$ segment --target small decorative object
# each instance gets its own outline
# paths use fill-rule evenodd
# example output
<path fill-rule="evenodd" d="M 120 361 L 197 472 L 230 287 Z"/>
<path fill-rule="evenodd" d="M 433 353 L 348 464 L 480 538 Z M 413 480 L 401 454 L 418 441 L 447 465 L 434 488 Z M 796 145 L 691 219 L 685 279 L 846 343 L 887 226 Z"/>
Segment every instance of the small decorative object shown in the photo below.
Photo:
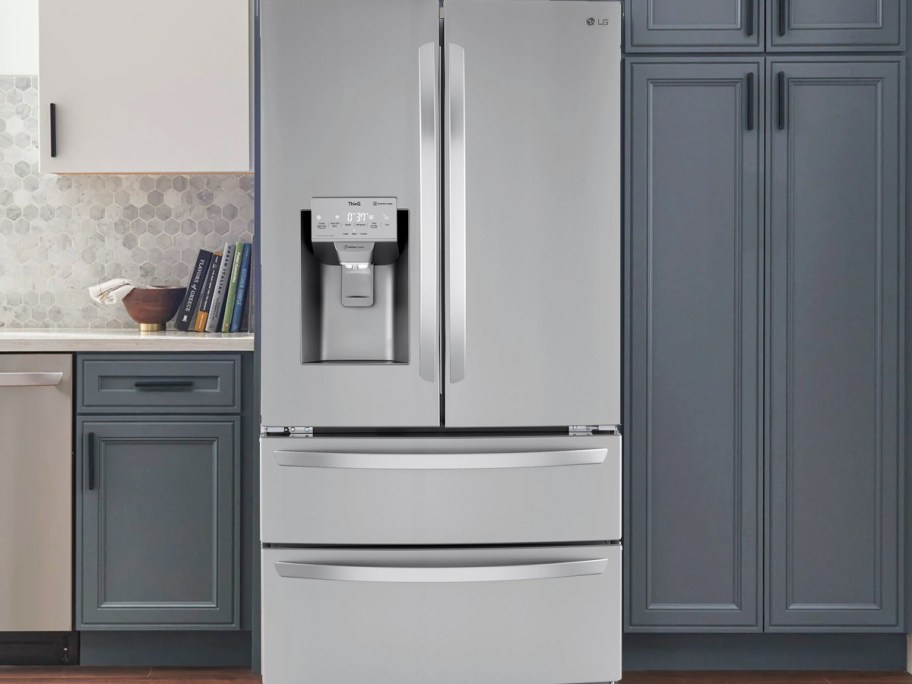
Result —
<path fill-rule="evenodd" d="M 146 288 L 134 287 L 122 300 L 127 312 L 133 320 L 139 323 L 140 331 L 145 332 L 165 331 L 167 322 L 174 318 L 180 306 L 186 292 L 186 287 L 151 286 Z"/>

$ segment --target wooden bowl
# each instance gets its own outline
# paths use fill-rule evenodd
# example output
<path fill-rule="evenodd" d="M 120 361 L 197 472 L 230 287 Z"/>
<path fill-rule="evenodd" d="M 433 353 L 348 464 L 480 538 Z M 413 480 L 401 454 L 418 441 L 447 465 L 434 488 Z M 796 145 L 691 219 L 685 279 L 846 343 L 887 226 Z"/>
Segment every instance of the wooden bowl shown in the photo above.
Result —
<path fill-rule="evenodd" d="M 166 329 L 167 322 L 174 318 L 186 292 L 186 287 L 151 286 L 144 288 L 136 287 L 122 300 L 125 308 L 130 317 L 139 324 L 140 330 L 144 332 L 162 331 Z"/>

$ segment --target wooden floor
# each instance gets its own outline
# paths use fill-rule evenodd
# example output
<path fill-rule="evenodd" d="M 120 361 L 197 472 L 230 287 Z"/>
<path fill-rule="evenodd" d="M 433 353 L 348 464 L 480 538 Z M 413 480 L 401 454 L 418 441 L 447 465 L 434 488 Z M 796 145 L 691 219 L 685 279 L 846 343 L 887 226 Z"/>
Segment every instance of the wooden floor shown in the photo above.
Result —
<path fill-rule="evenodd" d="M 185 682 L 192 684 L 259 684 L 260 678 L 242 670 L 118 668 L 85 668 L 81 667 L 55 668 L 34 667 L 30 668 L 0 668 L 0 684 L 11 684 L 19 681 L 25 684 L 58 683 L 62 680 L 76 680 L 77 684 L 100 682 L 104 684 L 178 684 Z M 854 684 L 912 684 L 912 676 L 905 674 L 830 672 L 787 673 L 783 672 L 760 672 L 752 673 L 718 672 L 710 673 L 688 672 L 664 673 L 652 672 L 626 673 L 623 684 Z M 465 684 L 482 684 L 469 681 Z"/>

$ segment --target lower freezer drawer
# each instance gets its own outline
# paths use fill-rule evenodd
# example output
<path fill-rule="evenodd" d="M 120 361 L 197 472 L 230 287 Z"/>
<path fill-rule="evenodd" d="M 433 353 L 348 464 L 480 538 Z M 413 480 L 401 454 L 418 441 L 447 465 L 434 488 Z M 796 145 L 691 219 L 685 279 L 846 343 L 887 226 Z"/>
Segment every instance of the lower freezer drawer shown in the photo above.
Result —
<path fill-rule="evenodd" d="M 585 437 L 559 436 L 517 437 L 359 437 L 267 438 L 261 439 L 261 540 L 269 544 L 358 546 L 363 545 L 485 545 L 615 541 L 621 539 L 621 436 L 596 435 Z"/>
<path fill-rule="evenodd" d="M 621 679 L 621 546 L 613 545 L 563 547 L 441 550 L 263 549 L 263 684 L 467 684 L 578 684 L 615 681 Z"/>

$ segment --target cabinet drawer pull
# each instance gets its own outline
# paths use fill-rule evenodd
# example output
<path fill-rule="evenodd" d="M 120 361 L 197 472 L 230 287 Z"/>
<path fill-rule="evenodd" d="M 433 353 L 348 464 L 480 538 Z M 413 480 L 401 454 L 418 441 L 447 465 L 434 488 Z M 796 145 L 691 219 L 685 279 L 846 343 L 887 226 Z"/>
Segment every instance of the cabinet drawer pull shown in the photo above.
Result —
<path fill-rule="evenodd" d="M 753 0 L 746 0 L 745 17 L 745 27 L 747 36 L 752 37 L 754 34 L 754 4 Z"/>
<path fill-rule="evenodd" d="M 787 0 L 779 0 L 778 5 L 778 35 L 781 37 L 785 36 L 787 31 L 787 21 L 788 9 L 789 11 Z"/>
<path fill-rule="evenodd" d="M 50 143 L 50 158 L 57 158 L 57 108 L 55 103 L 50 103 L 49 108 Z"/>
<path fill-rule="evenodd" d="M 438 567 L 401 567 L 354 565 L 335 565 L 312 563 L 276 562 L 275 566 L 279 575 L 286 578 L 296 579 L 382 583 L 456 583 L 513 581 L 553 579 L 602 574 L 608 569 L 608 558 L 596 558 L 584 560 L 513 565 Z"/>
<path fill-rule="evenodd" d="M 134 382 L 134 388 L 139 391 L 189 391 L 194 387 L 195 383 L 191 380 L 164 380 L 146 381 L 138 380 Z"/>

